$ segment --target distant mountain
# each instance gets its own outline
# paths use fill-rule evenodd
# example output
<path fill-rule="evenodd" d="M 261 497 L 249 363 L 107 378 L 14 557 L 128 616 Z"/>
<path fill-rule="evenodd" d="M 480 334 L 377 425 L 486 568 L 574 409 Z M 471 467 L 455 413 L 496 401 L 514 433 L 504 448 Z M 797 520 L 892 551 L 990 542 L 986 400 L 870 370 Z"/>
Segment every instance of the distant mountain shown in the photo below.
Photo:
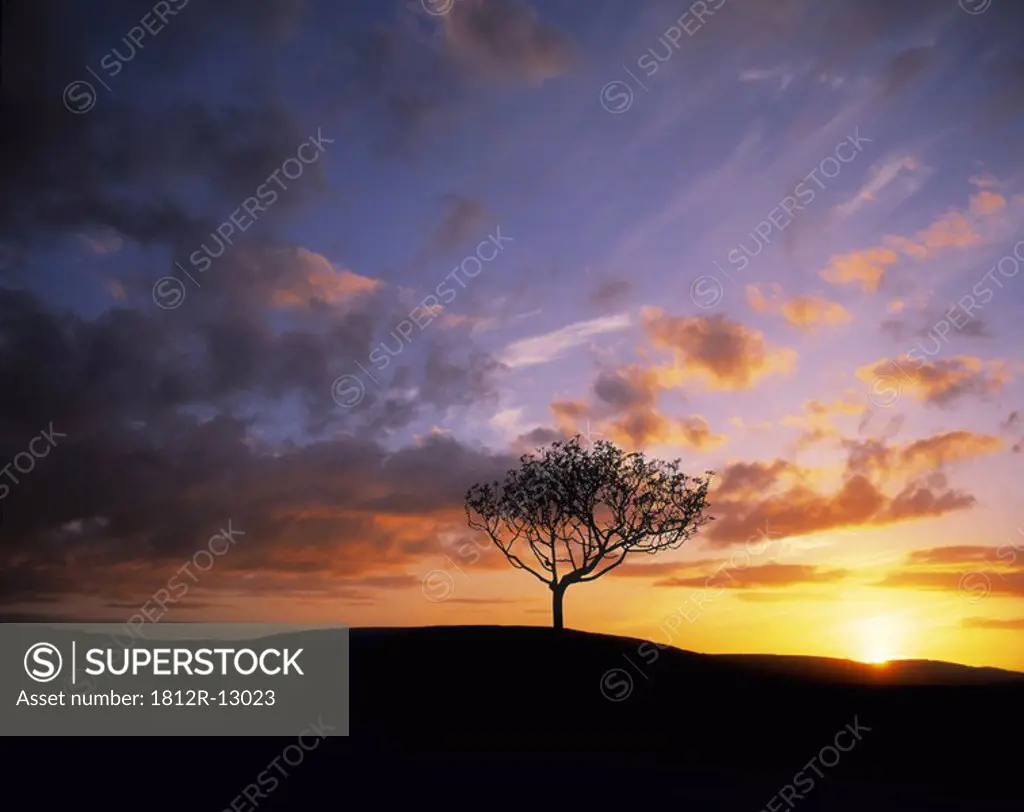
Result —
<path fill-rule="evenodd" d="M 769 672 L 824 681 L 878 685 L 978 685 L 1019 682 L 1024 680 L 1024 673 L 988 667 L 975 667 L 939 661 L 921 660 L 896 660 L 877 665 L 848 660 L 788 655 L 758 655 L 728 654 L 724 655 L 709 655 L 738 666 Z"/>

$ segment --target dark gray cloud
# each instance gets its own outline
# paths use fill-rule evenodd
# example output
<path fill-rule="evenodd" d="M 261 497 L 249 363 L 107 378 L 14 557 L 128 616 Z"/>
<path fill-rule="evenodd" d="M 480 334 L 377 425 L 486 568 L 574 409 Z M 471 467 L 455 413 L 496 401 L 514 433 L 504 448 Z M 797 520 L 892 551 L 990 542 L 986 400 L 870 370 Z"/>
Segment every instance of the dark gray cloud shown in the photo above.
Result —
<path fill-rule="evenodd" d="M 45 603 L 77 595 L 129 601 L 157 588 L 230 520 L 245 535 L 217 565 L 219 582 L 247 594 L 262 591 L 282 593 L 337 580 L 336 586 L 408 586 L 410 575 L 399 572 L 441 548 L 436 536 L 442 522 L 457 520 L 466 488 L 474 482 L 496 478 L 514 462 L 511 457 L 493 456 L 438 434 L 393 454 L 372 440 L 348 436 L 270 451 L 260 449 L 241 420 L 221 416 L 208 421 L 184 416 L 157 426 L 120 427 L 97 435 L 71 433 L 8 495 L 4 546 L 0 554 L 0 604 Z M 343 580 L 371 574 L 369 583 Z M 299 583 L 279 581 L 280 576 L 299 577 Z"/>
<path fill-rule="evenodd" d="M 883 94 L 889 98 L 895 98 L 926 76 L 937 64 L 937 54 L 934 46 L 929 45 L 907 49 L 901 52 L 890 60 L 883 71 Z"/>
<path fill-rule="evenodd" d="M 616 413 L 642 406 L 651 406 L 655 399 L 656 392 L 648 386 L 644 386 L 646 379 L 629 376 L 618 370 L 603 371 L 595 381 L 593 388 L 594 395 L 603 403 L 612 408 Z"/>
<path fill-rule="evenodd" d="M 154 8 L 150 0 L 116 0 L 96 8 L 69 0 L 56 0 L 46 6 L 16 1 L 5 9 L 5 71 L 19 80 L 4 83 L 0 99 L 0 168 L 6 183 L 0 209 L 0 240 L 6 256 L 75 229 L 109 228 L 140 242 L 186 250 L 217 226 L 320 126 L 327 136 L 369 148 L 381 156 L 408 155 L 438 157 L 427 130 L 438 136 L 455 123 L 464 91 L 479 78 L 466 71 L 462 58 L 490 67 L 482 75 L 536 77 L 560 66 L 565 40 L 527 8 L 505 0 L 476 8 L 462 1 L 450 19 L 426 18 L 418 4 L 395 2 L 376 7 L 374 16 L 358 5 L 298 0 L 230 0 L 219 4 L 185 3 L 155 35 L 146 34 L 138 48 L 126 36 Z M 275 205 L 275 223 L 326 193 L 322 165 L 306 166 L 306 177 Z M 89 81 L 98 92 L 95 108 L 77 116 L 66 108 L 61 94 L 74 81 Z M 471 210 L 454 211 L 451 232 L 438 235 L 443 242 L 457 237 Z M 214 72 L 229 94 L 208 94 L 203 71 Z M 309 102 L 303 115 L 290 103 L 298 91 Z M 308 75 L 296 71 L 297 60 L 308 67 Z"/>
<path fill-rule="evenodd" d="M 1024 432 L 1024 418 L 1019 411 L 1013 411 L 1008 416 L 1001 424 L 1000 428 L 1005 433 L 1012 436 L 1021 436 Z M 1020 439 L 1011 446 L 1011 452 L 1019 454 L 1024 452 L 1024 439 Z"/>
<path fill-rule="evenodd" d="M 589 302 L 599 309 L 617 308 L 622 305 L 632 290 L 632 285 L 627 279 L 609 278 L 599 282 L 589 296 Z"/>
<path fill-rule="evenodd" d="M 443 209 L 439 224 L 435 227 L 429 249 L 432 254 L 440 255 L 463 248 L 472 241 L 478 241 L 494 226 L 495 218 L 483 203 L 474 199 L 455 194 L 448 194 L 441 199 Z"/>
<path fill-rule="evenodd" d="M 6 186 L 0 209 L 0 240 L 22 246 L 46 240 L 51 234 L 91 227 L 111 228 L 142 243 L 178 246 L 215 227 L 311 134 L 270 93 L 241 90 L 215 106 L 196 100 L 186 79 L 191 62 L 233 31 L 263 51 L 265 63 L 273 48 L 269 23 L 295 18 L 301 5 L 293 0 L 259 0 L 257 8 L 234 1 L 213 7 L 193 2 L 183 7 L 154 35 L 146 34 L 138 48 L 126 36 L 152 8 L 152 3 L 118 0 L 99 9 L 64 0 L 56 0 L 45 8 L 33 3 L 11 3 L 6 10 L 5 67 L 18 81 L 4 83 L 0 106 L 0 167 Z M 89 80 L 99 95 L 94 109 L 76 116 L 62 104 L 62 94 L 72 81 Z M 322 190 L 319 167 L 312 165 L 307 183 L 281 205 L 282 212 L 299 205 L 305 196 Z M 101 79 L 89 75 L 89 66 Z"/>
<path fill-rule="evenodd" d="M 443 16 L 447 52 L 464 67 L 483 77 L 519 82 L 539 83 L 566 73 L 573 67 L 576 59 L 574 48 L 564 34 L 541 20 L 531 7 L 517 0 L 458 0 L 447 15 Z"/>
<path fill-rule="evenodd" d="M 513 444 L 513 450 L 518 453 L 523 454 L 535 452 L 539 448 L 549 445 L 557 441 L 563 441 L 569 438 L 568 434 L 559 430 L 546 427 L 539 427 L 516 438 Z"/>
<path fill-rule="evenodd" d="M 968 316 L 966 312 L 951 305 L 947 311 L 932 307 L 920 312 L 903 316 L 895 316 L 883 319 L 880 325 L 881 331 L 897 342 L 917 341 L 922 352 L 933 355 L 953 337 L 961 337 L 985 339 L 994 337 L 988 322 L 983 316 L 973 313 Z M 935 333 L 940 322 L 945 322 L 951 329 L 945 339 Z M 952 313 L 952 320 L 948 317 L 946 313 Z"/>
<path fill-rule="evenodd" d="M 158 589 L 162 571 L 176 559 L 184 559 L 230 517 L 252 535 L 223 572 L 305 572 L 310 579 L 392 569 L 438 548 L 436 517 L 458 515 L 467 486 L 506 470 L 511 463 L 437 435 L 389 457 L 383 445 L 414 420 L 493 399 L 498 362 L 472 346 L 466 330 L 433 325 L 415 335 L 376 384 L 364 379 L 365 397 L 349 410 L 332 399 L 332 382 L 366 358 L 380 335 L 408 316 L 409 307 L 388 284 L 359 289 L 331 301 L 280 295 L 306 289 L 311 267 L 332 269 L 326 260 L 302 249 L 251 244 L 223 256 L 178 310 L 161 311 L 148 297 L 151 280 L 143 270 L 125 281 L 131 297 L 143 296 L 140 309 L 117 305 L 93 318 L 57 310 L 30 292 L 0 288 L 0 459 L 6 464 L 49 424 L 62 435 L 47 455 L 5 495 L 0 603 L 39 601 L 73 594 L 132 600 L 148 578 Z M 290 556 L 294 548 L 321 553 L 317 560 Z M 273 588 L 245 581 L 239 591 Z M 388 515 L 398 517 L 398 526 L 379 521 Z"/>

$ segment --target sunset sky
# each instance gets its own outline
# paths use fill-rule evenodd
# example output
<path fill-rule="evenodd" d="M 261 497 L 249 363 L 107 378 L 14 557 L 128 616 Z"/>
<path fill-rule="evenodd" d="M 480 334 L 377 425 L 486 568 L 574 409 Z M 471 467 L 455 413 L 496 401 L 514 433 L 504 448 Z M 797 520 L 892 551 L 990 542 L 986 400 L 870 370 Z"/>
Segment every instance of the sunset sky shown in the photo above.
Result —
<path fill-rule="evenodd" d="M 1024 8 L 1010 0 L 708 0 L 697 2 L 442 0 L 332 3 L 307 0 L 84 4 L 63 1 L 12 9 L 1 125 L 4 187 L 0 221 L 0 455 L 1 475 L 0 612 L 6 618 L 127 621 L 161 588 L 177 595 L 157 620 L 340 621 L 355 625 L 550 624 L 550 594 L 469 531 L 461 501 L 469 484 L 500 478 L 522 453 L 575 432 L 716 473 L 710 500 L 714 522 L 678 551 L 630 562 L 605 579 L 567 592 L 567 626 L 651 639 L 698 651 L 807 654 L 871 660 L 925 658 L 1024 670 L 1024 321 L 1024 58 L 1020 38 Z M 239 533 L 225 554 L 194 556 L 229 522 Z"/>

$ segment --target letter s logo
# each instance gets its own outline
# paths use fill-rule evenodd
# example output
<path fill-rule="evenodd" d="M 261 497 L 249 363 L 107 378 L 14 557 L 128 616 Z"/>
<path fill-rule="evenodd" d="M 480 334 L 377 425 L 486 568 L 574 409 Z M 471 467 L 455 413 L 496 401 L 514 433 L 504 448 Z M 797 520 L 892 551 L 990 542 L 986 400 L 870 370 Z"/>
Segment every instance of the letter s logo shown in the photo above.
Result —
<path fill-rule="evenodd" d="M 58 676 L 62 667 L 62 658 L 58 649 L 50 643 L 43 642 L 32 645 L 27 651 L 24 660 L 24 664 L 26 672 L 30 678 L 37 682 L 43 683 L 50 682 Z"/>

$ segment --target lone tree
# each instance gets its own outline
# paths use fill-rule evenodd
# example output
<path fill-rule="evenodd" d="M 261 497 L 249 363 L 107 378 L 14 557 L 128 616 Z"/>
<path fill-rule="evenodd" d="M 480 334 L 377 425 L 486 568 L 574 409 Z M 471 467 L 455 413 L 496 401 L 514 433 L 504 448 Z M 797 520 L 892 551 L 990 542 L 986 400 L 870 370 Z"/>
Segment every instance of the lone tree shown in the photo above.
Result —
<path fill-rule="evenodd" d="M 520 466 L 507 472 L 504 483 L 476 484 L 466 493 L 466 510 L 470 528 L 486 533 L 515 568 L 526 570 L 552 590 L 553 628 L 564 629 L 563 598 L 569 585 L 592 581 L 618 567 L 631 552 L 652 554 L 679 547 L 712 519 L 705 515 L 707 492 L 713 472 L 693 478 L 679 471 L 679 459 L 672 462 L 648 459 L 642 452 L 626 453 L 611 442 L 600 441 L 584 448 L 579 436 L 520 457 Z"/>

